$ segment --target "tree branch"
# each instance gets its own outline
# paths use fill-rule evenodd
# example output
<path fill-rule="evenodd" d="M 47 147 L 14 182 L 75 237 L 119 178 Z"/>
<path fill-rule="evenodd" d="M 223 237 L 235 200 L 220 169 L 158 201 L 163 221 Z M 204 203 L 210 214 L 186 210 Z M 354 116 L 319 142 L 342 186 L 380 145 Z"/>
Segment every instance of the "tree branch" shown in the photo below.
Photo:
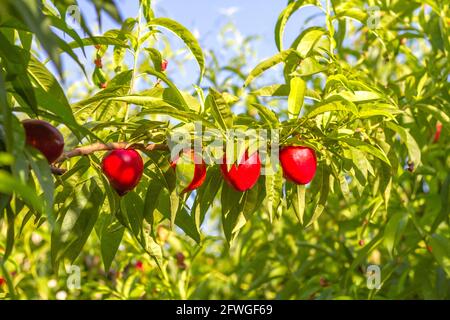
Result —
<path fill-rule="evenodd" d="M 59 159 L 57 159 L 55 163 L 61 163 L 68 159 L 73 157 L 89 155 L 89 154 L 100 151 L 105 151 L 117 149 L 135 149 L 144 151 L 163 150 L 169 150 L 167 145 L 163 144 L 145 144 L 139 143 L 135 144 L 126 142 L 112 142 L 110 143 L 95 143 L 90 145 L 79 147 L 67 152 L 62 154 Z"/>

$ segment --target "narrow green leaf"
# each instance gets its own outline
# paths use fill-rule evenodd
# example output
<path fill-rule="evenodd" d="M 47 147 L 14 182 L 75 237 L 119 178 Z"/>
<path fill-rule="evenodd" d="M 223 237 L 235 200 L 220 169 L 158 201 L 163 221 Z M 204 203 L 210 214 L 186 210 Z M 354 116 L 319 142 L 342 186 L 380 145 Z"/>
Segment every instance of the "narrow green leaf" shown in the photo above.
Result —
<path fill-rule="evenodd" d="M 260 104 L 254 103 L 252 105 L 258 112 L 258 113 L 263 121 L 268 124 L 270 128 L 276 128 L 280 125 L 278 118 L 274 112 L 268 108 Z"/>
<path fill-rule="evenodd" d="M 43 191 L 43 197 L 46 209 L 47 214 L 47 218 L 51 226 L 54 226 L 55 218 L 53 210 L 54 192 L 54 183 L 53 179 L 47 159 L 37 150 L 31 147 L 26 146 L 26 153 L 29 160 L 29 163 Z"/>
<path fill-rule="evenodd" d="M 442 235 L 436 233 L 431 236 L 429 240 L 429 244 L 431 247 L 431 251 L 436 260 L 444 270 L 446 274 L 450 277 L 450 240 Z"/>
<path fill-rule="evenodd" d="M 288 105 L 289 119 L 297 119 L 301 111 L 303 105 L 305 92 L 306 88 L 306 82 L 302 78 L 298 77 L 293 77 L 290 82 L 290 92 L 288 98 Z"/>
<path fill-rule="evenodd" d="M 157 18 L 149 21 L 147 25 L 154 26 L 160 26 L 165 28 L 171 31 L 184 41 L 186 45 L 191 51 L 198 63 L 200 70 L 200 78 L 202 78 L 205 71 L 205 60 L 203 52 L 197 40 L 191 32 L 183 26 L 177 22 L 168 18 Z"/>
<path fill-rule="evenodd" d="M 304 223 L 305 203 L 306 188 L 305 185 L 297 185 L 296 188 L 295 193 L 293 197 L 293 205 L 294 211 L 301 225 L 305 224 Z"/>
<path fill-rule="evenodd" d="M 409 155 L 410 161 L 412 161 L 416 167 L 421 163 L 421 152 L 419 147 L 417 143 L 410 133 L 407 130 L 392 122 L 386 122 L 386 126 L 392 130 L 398 133 L 401 139 L 406 146 Z"/>
<path fill-rule="evenodd" d="M 218 92 L 211 88 L 210 88 L 208 96 L 205 103 L 205 107 L 210 109 L 214 118 L 220 127 L 225 130 L 232 128 L 233 124 L 233 115 L 229 106 L 226 102 L 222 95 Z"/>
<path fill-rule="evenodd" d="M 304 1 L 302 0 L 298 0 L 300 1 L 293 1 L 282 11 L 277 20 L 277 22 L 275 28 L 275 40 L 278 50 L 281 51 L 283 50 L 283 38 L 285 27 L 290 17 L 298 10 L 303 7 L 307 6 L 308 5 L 303 5 Z"/>
<path fill-rule="evenodd" d="M 110 268 L 121 242 L 124 234 L 125 229 L 116 219 L 114 222 L 113 216 L 107 215 L 106 219 L 108 223 L 104 223 L 104 227 L 101 233 L 101 252 L 102 258 L 104 265 L 105 271 L 108 272 Z"/>
<path fill-rule="evenodd" d="M 384 244 L 390 253 L 392 254 L 393 250 L 399 241 L 406 227 L 408 220 L 408 214 L 404 212 L 397 212 L 390 218 L 386 225 L 383 236 L 384 240 Z"/>
<path fill-rule="evenodd" d="M 283 51 L 260 63 L 252 70 L 246 79 L 244 83 L 244 87 L 248 86 L 253 80 L 259 76 L 264 72 L 269 69 L 282 62 L 285 61 L 290 54 L 296 53 L 293 49 L 289 49 L 285 51 Z"/>

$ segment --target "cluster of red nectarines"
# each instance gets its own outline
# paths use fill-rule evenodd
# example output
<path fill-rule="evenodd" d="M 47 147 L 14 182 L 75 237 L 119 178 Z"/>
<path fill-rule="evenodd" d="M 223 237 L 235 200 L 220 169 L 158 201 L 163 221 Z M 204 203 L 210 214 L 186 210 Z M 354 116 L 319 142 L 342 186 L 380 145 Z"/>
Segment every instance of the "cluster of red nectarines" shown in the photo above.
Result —
<path fill-rule="evenodd" d="M 138 151 L 131 149 L 116 149 L 107 153 L 102 162 L 102 170 L 117 193 L 122 196 L 136 187 L 142 176 L 144 168 L 144 163 Z M 315 152 L 311 148 L 299 146 L 286 146 L 280 150 L 280 161 L 285 178 L 297 184 L 307 184 L 312 180 L 316 172 L 317 164 Z M 56 161 L 62 154 L 64 146 L 64 139 L 60 132 L 49 123 L 41 120 L 23 120 L 27 143 L 40 151 L 47 159 L 50 164 Z M 249 155 L 247 150 L 238 164 L 233 164 L 230 168 L 227 164 L 227 157 L 225 153 L 220 169 L 224 180 L 237 191 L 243 192 L 250 189 L 257 183 L 261 169 L 261 163 L 258 152 Z M 193 178 L 189 185 L 185 188 L 184 192 L 193 191 L 202 185 L 206 177 L 206 164 L 200 156 L 191 150 L 186 152 L 190 154 L 195 164 Z M 170 165 L 175 169 L 178 159 L 174 159 Z"/>

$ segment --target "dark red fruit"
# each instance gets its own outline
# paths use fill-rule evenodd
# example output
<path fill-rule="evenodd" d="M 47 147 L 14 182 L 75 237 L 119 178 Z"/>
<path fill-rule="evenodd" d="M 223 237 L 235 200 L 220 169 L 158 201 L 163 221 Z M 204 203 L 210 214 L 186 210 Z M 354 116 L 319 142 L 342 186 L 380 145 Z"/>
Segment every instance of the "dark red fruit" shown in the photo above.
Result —
<path fill-rule="evenodd" d="M 4 278 L 0 277 L 0 287 L 4 285 L 5 283 L 6 285 L 6 280 Z"/>
<path fill-rule="evenodd" d="M 102 59 L 100 58 L 94 60 L 94 65 L 95 63 L 96 67 L 101 68 L 103 67 L 102 63 Z"/>
<path fill-rule="evenodd" d="M 194 174 L 193 178 L 191 182 L 183 191 L 184 192 L 192 191 L 198 188 L 204 183 L 206 176 L 206 165 L 203 159 L 201 156 L 195 153 L 194 150 L 187 150 L 189 151 L 185 151 L 185 153 L 189 153 L 191 154 L 191 158 L 194 162 L 195 166 L 194 170 Z M 171 167 L 175 169 L 176 167 L 176 162 L 178 161 L 179 157 L 178 157 L 173 161 L 171 163 Z"/>
<path fill-rule="evenodd" d="M 221 165 L 221 171 L 224 178 L 226 182 L 238 191 L 243 192 L 247 190 L 252 188 L 257 182 L 260 175 L 261 165 L 259 156 L 257 152 L 253 153 L 249 158 L 248 151 L 246 151 L 241 160 L 239 165 L 233 164 L 229 171 L 228 168 L 226 159 L 226 155 L 224 155 L 223 162 Z"/>
<path fill-rule="evenodd" d="M 121 196 L 134 189 L 141 179 L 143 172 L 143 161 L 138 152 L 132 149 L 116 149 L 109 152 L 104 158 L 102 162 L 102 169 L 109 181 L 111 185 L 117 192 Z"/>
<path fill-rule="evenodd" d="M 168 65 L 168 61 L 165 59 L 163 59 L 161 63 L 161 69 L 162 71 L 166 71 Z"/>
<path fill-rule="evenodd" d="M 434 137 L 433 142 L 436 143 L 439 141 L 442 129 L 442 123 L 438 122 L 436 124 L 436 131 Z"/>
<path fill-rule="evenodd" d="M 177 252 L 176 257 L 177 262 L 177 266 L 181 269 L 186 269 L 185 257 L 183 253 L 181 252 Z"/>
<path fill-rule="evenodd" d="M 33 119 L 29 119 L 22 122 L 25 131 L 26 139 L 26 143 L 31 146 L 39 150 L 47 159 L 49 163 L 52 163 L 58 159 L 61 155 L 63 151 L 64 145 L 64 139 L 61 133 L 53 126 L 47 122 L 41 120 Z"/>
<path fill-rule="evenodd" d="M 313 178 L 315 174 L 317 167 L 317 162 L 315 152 L 313 149 L 307 147 L 299 146 L 288 146 L 281 149 L 279 158 L 282 166 L 285 178 L 297 184 L 301 184 L 303 185 L 309 183 Z"/>

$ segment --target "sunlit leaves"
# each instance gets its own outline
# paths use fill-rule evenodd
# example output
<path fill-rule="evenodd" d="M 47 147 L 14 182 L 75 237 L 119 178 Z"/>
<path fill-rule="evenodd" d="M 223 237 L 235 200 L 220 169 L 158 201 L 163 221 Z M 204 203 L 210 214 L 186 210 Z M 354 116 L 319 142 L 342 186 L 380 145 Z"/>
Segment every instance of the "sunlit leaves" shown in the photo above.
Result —
<path fill-rule="evenodd" d="M 290 118 L 298 118 L 303 105 L 306 88 L 306 83 L 302 78 L 298 77 L 293 77 L 290 82 L 290 92 L 288 98 L 288 112 Z"/>
<path fill-rule="evenodd" d="M 153 26 L 160 26 L 166 28 L 174 33 L 184 41 L 186 45 L 191 51 L 198 63 L 200 70 L 200 78 L 202 77 L 205 71 L 205 60 L 203 52 L 197 40 L 191 32 L 183 26 L 177 22 L 168 18 L 157 18 L 151 19 L 148 23 L 148 25 Z"/>
<path fill-rule="evenodd" d="M 414 139 L 408 131 L 392 122 L 387 122 L 386 124 L 388 128 L 392 129 L 393 130 L 398 133 L 401 139 L 406 146 L 408 150 L 408 152 L 410 159 L 415 165 L 416 166 L 420 164 L 421 162 L 421 153 L 419 147 Z"/>
<path fill-rule="evenodd" d="M 284 30 L 287 23 L 289 19 L 295 12 L 301 8 L 306 1 L 300 0 L 296 1 L 292 1 L 281 13 L 278 18 L 275 28 L 275 42 L 279 51 L 283 51 L 283 40 Z"/>
<path fill-rule="evenodd" d="M 75 260 L 79 254 L 92 231 L 99 215 L 99 209 L 103 204 L 105 195 L 94 179 L 90 179 L 89 182 L 83 184 L 81 189 L 77 194 L 73 193 L 71 197 L 73 199 L 68 199 L 67 204 L 57 221 L 56 225 L 52 233 L 52 259 L 55 267 L 61 259 L 66 258 L 71 262 Z"/>
<path fill-rule="evenodd" d="M 218 92 L 211 88 L 210 93 L 207 97 L 205 103 L 205 108 L 211 112 L 215 120 L 221 129 L 225 130 L 231 128 L 233 125 L 233 116 L 229 106 L 226 102 L 223 96 Z"/>
<path fill-rule="evenodd" d="M 260 63 L 252 70 L 246 79 L 244 83 L 244 86 L 248 86 L 254 79 L 258 77 L 267 70 L 271 68 L 280 63 L 284 62 L 289 55 L 292 54 L 297 54 L 294 50 L 290 49 L 283 51 Z"/>

